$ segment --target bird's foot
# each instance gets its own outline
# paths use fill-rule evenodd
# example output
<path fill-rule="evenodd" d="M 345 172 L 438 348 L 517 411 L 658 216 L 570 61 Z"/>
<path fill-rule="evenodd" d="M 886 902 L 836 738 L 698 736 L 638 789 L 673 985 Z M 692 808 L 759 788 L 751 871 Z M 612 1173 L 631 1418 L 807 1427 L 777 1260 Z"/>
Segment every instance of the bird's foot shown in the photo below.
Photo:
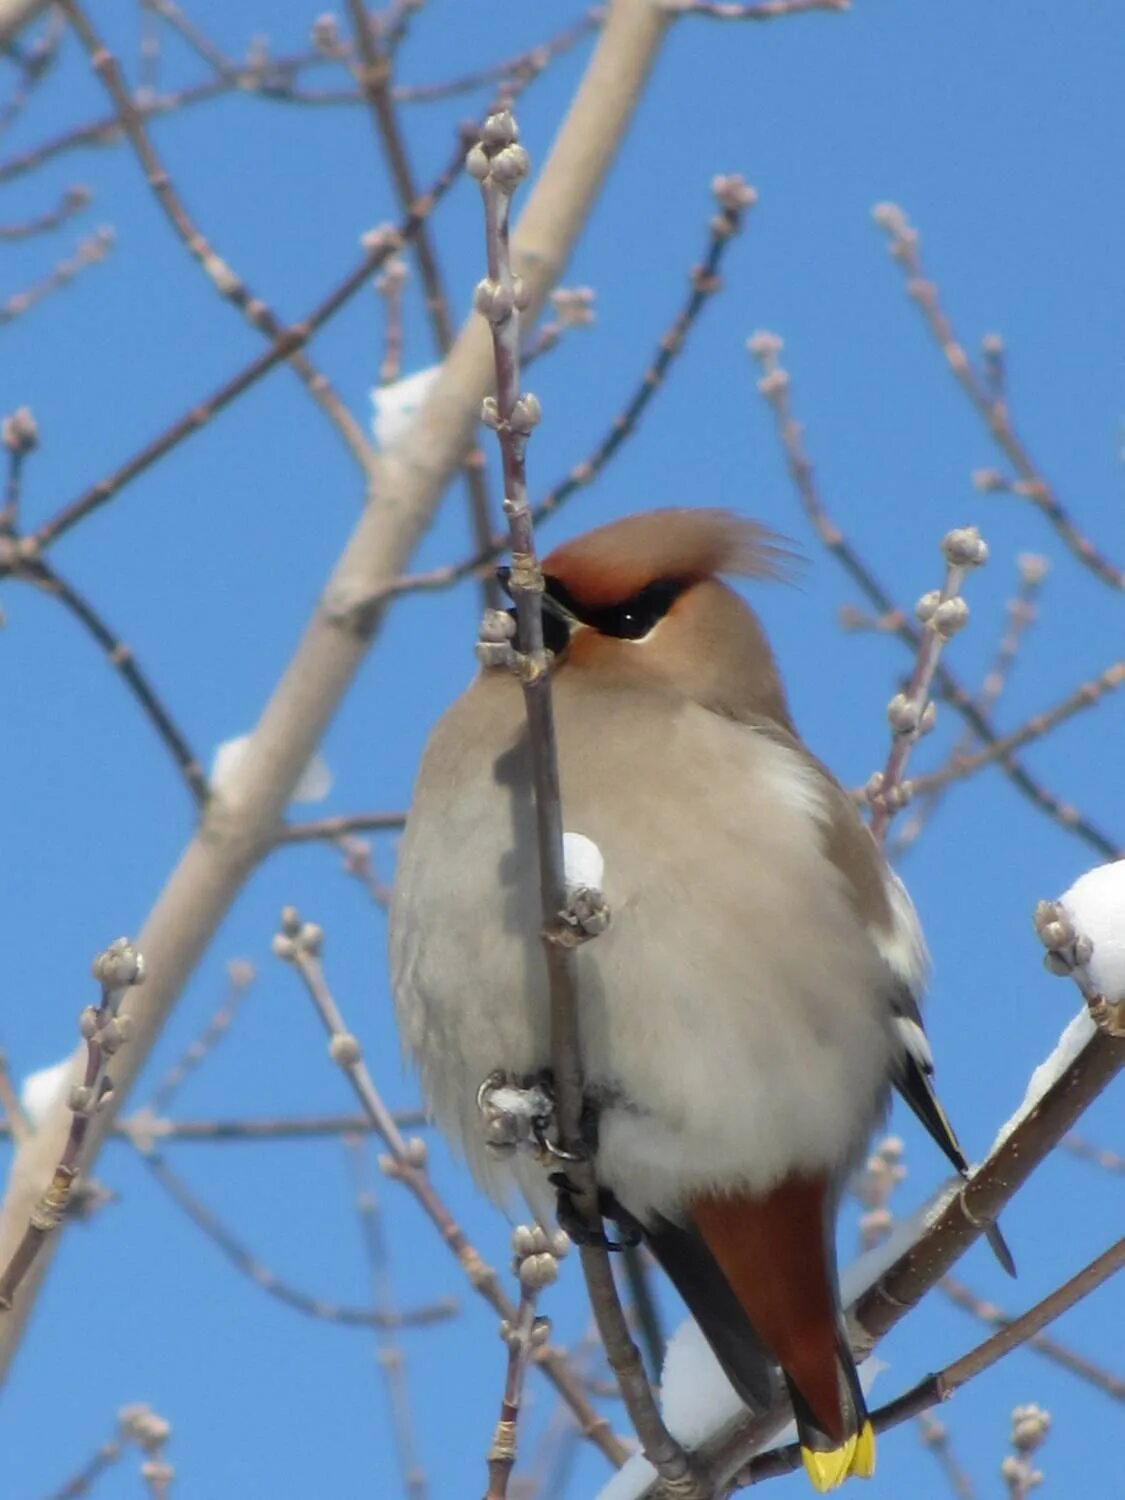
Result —
<path fill-rule="evenodd" d="M 491 1153 L 499 1157 L 510 1156 L 521 1148 L 543 1152 L 546 1133 L 554 1115 L 554 1102 L 549 1091 L 537 1081 L 526 1085 L 497 1070 L 484 1080 L 477 1092 L 477 1104 L 484 1121 L 486 1145 Z"/>
<path fill-rule="evenodd" d="M 611 1220 L 617 1227 L 619 1239 L 610 1240 L 601 1228 L 592 1227 L 578 1209 L 575 1200 L 578 1189 L 564 1172 L 551 1173 L 548 1180 L 556 1190 L 558 1222 L 573 1242 L 581 1246 L 599 1246 L 611 1252 L 620 1252 L 640 1245 L 643 1236 L 640 1224 L 617 1200 L 611 1191 L 598 1189 L 598 1211 L 601 1218 Z"/>

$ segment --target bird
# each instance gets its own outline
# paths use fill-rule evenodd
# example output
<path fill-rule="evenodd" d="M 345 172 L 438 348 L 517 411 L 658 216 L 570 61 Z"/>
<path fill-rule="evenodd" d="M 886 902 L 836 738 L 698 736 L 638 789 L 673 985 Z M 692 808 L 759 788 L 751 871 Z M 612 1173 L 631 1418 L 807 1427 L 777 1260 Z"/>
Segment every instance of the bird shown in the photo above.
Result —
<path fill-rule="evenodd" d="M 543 559 L 542 613 L 550 670 L 564 826 L 594 842 L 604 861 L 609 928 L 575 952 L 589 1153 L 606 1215 L 638 1231 L 694 1316 L 734 1389 L 753 1411 L 772 1404 L 780 1374 L 793 1405 L 804 1468 L 818 1493 L 874 1471 L 874 1434 L 841 1316 L 834 1228 L 844 1187 L 896 1087 L 960 1174 L 969 1167 L 933 1088 L 933 1060 L 919 1008 L 929 963 L 914 907 L 845 789 L 800 740 L 771 647 L 756 612 L 726 580 L 784 578 L 793 556 L 772 531 L 723 508 L 659 508 L 618 519 L 561 544 Z M 485 665 L 429 736 L 398 854 L 389 924 L 389 963 L 400 1037 L 419 1069 L 429 1111 L 489 1193 L 502 1200 L 512 1174 L 486 1144 L 477 1094 L 490 1077 L 524 1087 L 550 1082 L 549 1003 L 542 949 L 537 840 L 528 734 L 520 685 L 509 668 Z M 533 1203 L 541 1191 L 525 1161 L 515 1173 Z M 1010 1253 L 994 1225 L 991 1242 L 1010 1270 Z"/>

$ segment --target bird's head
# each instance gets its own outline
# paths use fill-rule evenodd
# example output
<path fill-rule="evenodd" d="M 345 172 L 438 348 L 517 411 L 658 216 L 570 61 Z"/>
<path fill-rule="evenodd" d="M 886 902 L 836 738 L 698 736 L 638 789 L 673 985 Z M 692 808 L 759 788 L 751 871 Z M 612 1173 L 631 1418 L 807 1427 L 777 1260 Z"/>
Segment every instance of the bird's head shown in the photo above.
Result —
<path fill-rule="evenodd" d="M 790 724 L 770 646 L 752 609 L 719 578 L 724 574 L 765 579 L 784 576 L 792 559 L 773 532 L 724 510 L 675 508 L 650 511 L 607 524 L 559 546 L 543 560 L 545 640 L 568 671 L 650 681 L 738 718 L 754 712 Z"/>

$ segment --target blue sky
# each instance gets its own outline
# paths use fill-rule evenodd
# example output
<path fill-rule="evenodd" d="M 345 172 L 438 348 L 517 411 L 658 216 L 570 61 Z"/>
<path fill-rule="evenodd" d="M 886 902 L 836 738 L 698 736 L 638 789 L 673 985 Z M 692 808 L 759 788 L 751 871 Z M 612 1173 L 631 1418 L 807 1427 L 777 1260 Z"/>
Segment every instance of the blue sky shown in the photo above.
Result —
<path fill-rule="evenodd" d="M 886 754 L 885 704 L 907 662 L 896 642 L 838 630 L 838 607 L 859 601 L 800 516 L 743 343 L 756 327 L 777 330 L 826 505 L 902 604 L 940 582 L 939 538 L 952 524 L 979 523 L 993 560 L 968 586 L 973 622 L 949 653 L 964 681 L 977 682 L 999 637 L 1021 550 L 1051 558 L 1041 612 L 998 715 L 1006 728 L 1052 703 L 1121 654 L 1122 601 L 1080 568 L 1026 504 L 974 492 L 968 475 L 998 458 L 927 337 L 869 215 L 874 202 L 899 201 L 922 233 L 922 256 L 965 343 L 1004 333 L 1014 421 L 1079 522 L 1120 564 L 1125 556 L 1120 62 L 1125 16 L 1119 8 L 1014 0 L 936 5 L 857 0 L 853 13 L 737 27 L 685 21 L 672 33 L 612 176 L 564 279 L 597 288 L 598 326 L 570 337 L 530 380 L 546 411 L 529 453 L 534 492 L 586 455 L 636 386 L 703 247 L 713 173 L 741 171 L 761 197 L 727 259 L 722 298 L 708 307 L 651 414 L 596 487 L 573 498 L 547 537 L 660 503 L 730 504 L 785 532 L 809 558 L 799 587 L 758 594 L 805 738 L 847 783 L 862 781 Z M 119 1404 L 143 1398 L 170 1418 L 181 1492 L 200 1498 L 395 1495 L 385 1400 L 367 1333 L 318 1324 L 272 1302 L 223 1263 L 120 1145 L 97 1168 L 121 1201 L 66 1237 L 0 1410 L 0 1492 L 21 1499 L 47 1493 L 106 1435 Z M 200 754 L 252 726 L 363 503 L 359 474 L 288 371 L 278 371 L 61 543 L 54 558 L 135 649 Z M 135 932 L 192 827 L 192 809 L 162 750 L 92 646 L 50 601 L 13 585 L 4 589 L 1 941 L 36 960 L 8 965 L 0 1040 L 18 1077 L 70 1049 L 91 955 L 119 932 Z M 30 404 L 43 434 L 24 484 L 27 519 L 38 522 L 117 464 L 256 353 L 261 342 L 214 293 L 174 240 L 125 149 L 73 152 L 0 187 L 4 223 L 42 212 L 73 182 L 93 187 L 94 205 L 53 237 L 0 246 L 4 298 L 38 278 L 97 222 L 116 228 L 112 257 L 2 331 L 0 410 Z M 1076 1005 L 1076 993 L 1042 971 L 1029 913 L 1098 859 L 990 772 L 953 794 L 904 868 L 936 961 L 929 1017 L 944 1097 L 971 1153 L 983 1152 Z M 176 1105 L 183 1115 L 299 1114 L 350 1106 L 296 982 L 268 956 L 278 908 L 290 901 L 326 926 L 328 972 L 390 1104 L 417 1102 L 389 1021 L 382 920 L 329 850 L 283 851 L 258 873 L 232 911 L 156 1048 L 138 1103 L 216 1007 L 229 957 L 253 958 L 261 976 L 234 1030 Z M 236 95 L 161 122 L 154 135 L 195 216 L 220 251 L 286 320 L 301 316 L 354 261 L 361 232 L 395 213 L 363 110 L 290 108 Z M 397 606 L 324 744 L 336 782 L 323 812 L 404 807 L 427 729 L 471 673 L 477 598 L 470 588 Z M 397 1295 L 405 1305 L 458 1295 L 459 1324 L 403 1339 L 424 1464 L 433 1497 L 478 1493 L 503 1372 L 493 1324 L 415 1208 L 388 1182 L 382 1190 Z M 363 1303 L 367 1277 L 338 1144 L 180 1146 L 172 1162 L 272 1269 L 306 1290 Z M 1011 1406 L 1038 1400 L 1056 1422 L 1041 1462 L 1057 1493 L 1113 1491 L 1120 1410 L 1031 1354 L 1017 1355 L 967 1390 L 943 1415 L 982 1495 L 997 1493 Z M 974 1288 L 1019 1311 L 1102 1250 L 1121 1223 L 1121 1183 L 1062 1156 L 1046 1163 L 1003 1219 L 1022 1271 L 1011 1285 L 979 1249 L 961 1267 Z M 539 41 L 580 12 L 575 3 L 430 0 L 400 53 L 403 82 L 439 79 Z M 1027 754 L 1037 774 L 1125 842 L 1120 749 L 1125 706 L 1111 700 Z M 981 1337 L 970 1319 L 932 1298 L 887 1343 L 880 1395 L 895 1393 Z M 363 421 L 380 354 L 380 306 L 364 294 L 318 337 L 312 352 Z M 74 42 L 0 149 L 3 158 L 106 109 Z M 263 30 L 278 53 L 303 47 L 311 13 L 291 0 L 256 7 L 192 0 L 187 11 L 233 54 Z M 462 318 L 482 264 L 478 200 L 463 182 L 436 225 L 455 315 Z M 533 162 L 541 161 L 589 52 L 588 42 L 547 70 L 518 110 Z M 884 1440 L 870 1496 L 945 1497 L 946 1485 L 908 1427 Z M 434 1140 L 434 1174 L 454 1210 L 490 1261 L 505 1264 L 507 1229 Z M 1113 1368 L 1124 1293 L 1110 1288 L 1068 1316 L 1059 1336 Z M 453 124 L 481 100 L 411 110 L 405 117 L 420 181 L 446 161 Z M 418 560 L 437 565 L 467 550 L 463 500 L 452 490 Z M 941 1162 L 908 1120 L 897 1118 L 911 1167 L 901 1204 L 915 1204 L 940 1180 Z M 93 16 L 132 70 L 138 27 L 126 9 L 95 3 Z M 575 1265 L 548 1306 L 562 1340 L 585 1326 Z M 1125 1149 L 1119 1101 L 1108 1095 L 1083 1126 L 1108 1148 Z M 407 370 L 434 357 L 415 291 L 408 313 Z M 169 40 L 165 81 L 198 79 L 204 67 Z M 583 1453 L 566 1495 L 593 1494 L 604 1465 Z M 138 1495 L 141 1481 L 123 1468 L 101 1484 L 104 1495 Z M 933 764 L 954 727 L 945 712 L 918 764 Z M 534 1382 L 530 1434 L 552 1406 Z M 376 857 L 390 875 L 394 840 L 381 839 Z"/>

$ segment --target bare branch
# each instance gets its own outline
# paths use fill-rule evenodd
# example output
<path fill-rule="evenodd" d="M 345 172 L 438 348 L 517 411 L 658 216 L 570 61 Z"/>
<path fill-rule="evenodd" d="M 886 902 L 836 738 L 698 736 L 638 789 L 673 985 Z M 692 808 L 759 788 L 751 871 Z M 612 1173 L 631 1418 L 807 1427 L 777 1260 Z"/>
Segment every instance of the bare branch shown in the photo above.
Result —
<path fill-rule="evenodd" d="M 517 1309 L 503 1291 L 496 1271 L 485 1263 L 453 1218 L 428 1177 L 426 1144 L 419 1138 L 404 1139 L 383 1102 L 365 1064 L 358 1038 L 349 1031 L 328 985 L 319 956 L 323 940 L 322 930 L 313 923 L 303 923 L 294 908 L 285 908 L 273 946 L 275 956 L 295 967 L 329 1036 L 329 1055 L 346 1076 L 368 1119 L 389 1150 L 379 1167 L 389 1179 L 400 1182 L 410 1191 L 460 1265 L 472 1288 L 510 1325 L 516 1321 Z M 564 1353 L 546 1344 L 536 1349 L 533 1357 L 574 1412 L 582 1432 L 618 1468 L 625 1460 L 628 1450 L 590 1404 Z"/>
<path fill-rule="evenodd" d="M 939 303 L 937 285 L 925 279 L 919 252 L 919 236 L 898 204 L 881 203 L 873 211 L 874 222 L 888 234 L 890 253 L 906 279 L 906 291 L 920 310 L 928 328 L 957 381 L 984 422 L 992 438 L 1016 471 L 1021 482 L 1018 492 L 1013 486 L 978 482 L 979 489 L 1010 489 L 1023 495 L 1041 511 L 1069 550 L 1095 577 L 1115 590 L 1125 590 L 1125 570 L 1108 559 L 1093 543 L 1080 532 L 1012 426 L 1007 404 L 1002 395 L 996 395 L 974 368 L 949 319 Z"/>
<path fill-rule="evenodd" d="M 1028 1346 L 1050 1361 L 1093 1386 L 1112 1399 L 1125 1402 L 1125 1378 L 1103 1369 L 1085 1356 L 1047 1335 L 1038 1332 L 1028 1339 Z M 991 1302 L 979 1297 L 966 1285 L 955 1277 L 947 1275 L 937 1285 L 952 1303 L 982 1322 L 996 1328 L 1008 1328 L 1015 1320 Z"/>
<path fill-rule="evenodd" d="M 1099 1147 L 1073 1132 L 1063 1138 L 1061 1144 L 1062 1148 L 1078 1158 L 1091 1163 L 1112 1174 L 1125 1176 L 1125 1155 Z"/>
<path fill-rule="evenodd" d="M 300 349 L 367 281 L 370 276 L 415 233 L 422 220 L 431 213 L 459 175 L 464 157 L 460 143 L 452 160 L 399 229 L 370 239 L 360 262 L 343 279 L 303 320 L 282 330 L 273 346 L 248 364 L 209 397 L 202 400 L 114 472 L 94 484 L 24 541 L 43 551 L 84 518 L 116 496 L 128 484 L 211 419 L 296 350 Z"/>
<path fill-rule="evenodd" d="M 221 1004 L 209 1020 L 201 1035 L 192 1041 L 163 1077 L 144 1108 L 146 1113 L 156 1115 L 167 1108 L 184 1083 L 209 1055 L 226 1034 L 239 1008 L 256 976 L 254 967 L 248 960 L 236 959 L 227 962 L 227 990 Z"/>
<path fill-rule="evenodd" d="M 51 1492 L 46 1500 L 75 1500 L 90 1493 L 98 1479 L 123 1458 L 124 1449 L 120 1441 L 115 1437 L 104 1441 L 85 1464 L 60 1486 Z"/>
<path fill-rule="evenodd" d="M 352 833 L 369 832 L 401 831 L 405 824 L 406 812 L 371 812 L 335 816 L 285 826 L 277 838 L 277 845 L 324 841 L 332 842 Z"/>
<path fill-rule="evenodd" d="M 23 291 L 10 296 L 0 304 L 0 327 L 10 323 L 56 291 L 66 286 L 88 267 L 99 263 L 106 258 L 113 244 L 113 230 L 102 226 L 92 235 L 81 240 L 73 255 L 59 262 L 49 274 Z"/>
<path fill-rule="evenodd" d="M 395 1337 L 393 1322 L 379 1327 L 376 1334 L 379 1365 L 384 1377 L 399 1468 L 407 1500 L 426 1500 L 427 1486 L 417 1447 L 405 1367 L 405 1353 Z M 395 1301 L 389 1261 L 379 1206 L 370 1171 L 365 1140 L 359 1134 L 346 1136 L 343 1142 L 352 1179 L 355 1202 L 368 1267 L 373 1303 L 386 1312 L 393 1312 Z"/>
<path fill-rule="evenodd" d="M 190 794 L 199 807 L 205 804 L 209 794 L 207 779 L 197 758 L 156 689 L 138 664 L 131 648 L 117 636 L 90 602 L 62 577 L 46 559 L 34 555 L 25 563 L 20 554 L 22 538 L 9 548 L 0 543 L 0 566 L 7 566 L 14 577 L 25 581 L 59 602 L 83 627 L 104 652 L 108 663 L 120 677 L 170 755 Z"/>
<path fill-rule="evenodd" d="M 1016 594 L 1006 605 L 1008 623 L 975 700 L 978 710 L 987 715 L 996 704 L 1006 685 L 1027 631 L 1037 616 L 1037 599 L 1049 565 L 1046 558 L 1026 553 L 1018 557 L 1019 579 Z M 923 795 L 911 813 L 903 822 L 891 846 L 891 859 L 899 857 L 914 844 L 937 808 L 944 794 L 942 788 Z M 977 740 L 971 728 L 965 726 L 954 747 L 950 759 L 970 752 Z"/>
<path fill-rule="evenodd" d="M 763 22 L 820 11 L 842 13 L 851 9 L 851 0 L 758 0 L 754 3 L 725 3 L 721 0 L 659 0 L 664 8 L 678 17 L 697 17 L 714 20 Z"/>
<path fill-rule="evenodd" d="M 488 276 L 475 288 L 474 307 L 490 325 L 495 371 L 495 397 L 485 397 L 481 418 L 496 432 L 501 454 L 512 563 L 509 588 L 517 612 L 518 650 L 509 654 L 523 691 L 536 818 L 543 944 L 550 997 L 550 1052 L 558 1145 L 566 1155 L 574 1208 L 590 1232 L 579 1251 L 588 1293 L 606 1352 L 637 1434 L 656 1471 L 684 1495 L 700 1495 L 687 1454 L 665 1427 L 623 1314 L 602 1233 L 594 1171 L 584 1144 L 581 1121 L 584 1099 L 574 946 L 564 914 L 567 906 L 562 821 L 549 663 L 544 643 L 542 609 L 543 577 L 536 552 L 532 515 L 527 497 L 525 457 L 528 438 L 541 416 L 537 398 L 520 392 L 520 315 L 525 293 L 513 270 L 509 247 L 509 209 L 513 193 L 530 169 L 513 116 L 506 111 L 490 116 L 465 166 L 480 184 L 483 198 Z"/>
<path fill-rule="evenodd" d="M 976 1500 L 976 1492 L 969 1475 L 961 1466 L 952 1450 L 946 1425 L 927 1412 L 923 1412 L 915 1419 L 920 1440 L 925 1448 L 933 1454 L 949 1486 L 951 1493 L 959 1500 Z"/>
<path fill-rule="evenodd" d="M 414 178 L 391 92 L 392 53 L 384 48 L 373 25 L 369 24 L 364 0 L 346 0 L 360 63 L 355 72 L 371 111 L 376 137 L 388 166 L 400 210 L 408 209 L 417 196 Z M 410 246 L 421 280 L 428 319 L 439 355 L 445 357 L 453 343 L 454 329 L 436 253 L 425 226 L 421 225 Z M 471 527 L 478 547 L 485 546 L 492 533 L 491 509 L 484 466 L 470 462 L 463 470 Z M 500 596 L 495 579 L 490 576 L 481 580 L 482 603 L 485 608 L 499 608 Z"/>
<path fill-rule="evenodd" d="M 143 982 L 145 971 L 142 955 L 123 937 L 117 940 L 94 959 L 93 975 L 102 988 L 99 1006 L 86 1006 L 79 1016 L 79 1031 L 84 1040 L 85 1066 L 81 1081 L 68 1089 L 65 1104 L 71 1119 L 65 1143 L 48 1185 L 29 1213 L 27 1225 L 0 1275 L 0 1314 L 10 1314 L 17 1289 L 38 1258 L 49 1236 L 57 1229 L 69 1207 L 78 1174 L 79 1159 L 91 1118 L 112 1099 L 113 1086 L 108 1073 L 109 1061 L 130 1038 L 128 1018 L 117 1013 L 127 990 Z"/>
<path fill-rule="evenodd" d="M 509 1350 L 500 1413 L 487 1454 L 488 1488 L 485 1500 L 508 1500 L 509 1484 L 517 1455 L 517 1432 L 522 1407 L 525 1378 L 535 1346 L 544 1344 L 549 1334 L 549 1322 L 536 1316 L 537 1299 L 542 1290 L 558 1278 L 558 1260 L 570 1250 L 568 1237 L 559 1231 L 552 1239 L 540 1226 L 518 1226 L 512 1236 L 514 1267 L 521 1288 L 515 1323 L 502 1321 L 500 1333 Z"/>
<path fill-rule="evenodd" d="M 711 190 L 720 196 L 719 212 L 710 221 L 708 243 L 703 262 L 691 270 L 689 295 L 672 323 L 659 340 L 656 356 L 644 371 L 622 410 L 615 416 L 607 432 L 589 456 L 574 467 L 531 508 L 532 521 L 536 526 L 556 512 L 574 493 L 592 483 L 636 429 L 645 411 L 664 381 L 672 364 L 683 350 L 687 336 L 707 302 L 722 287 L 719 271 L 725 249 L 742 226 L 745 211 L 754 203 L 754 190 L 736 176 L 714 178 Z M 510 541 L 506 532 L 493 535 L 488 548 L 454 565 L 396 579 L 387 589 L 387 595 L 445 589 L 495 563 Z"/>
<path fill-rule="evenodd" d="M 428 1327 L 456 1316 L 459 1307 L 453 1299 L 443 1298 L 421 1307 L 403 1312 L 377 1306 L 373 1308 L 353 1307 L 308 1294 L 286 1282 L 256 1258 L 195 1193 L 154 1147 L 136 1141 L 138 1154 L 153 1177 L 190 1220 L 238 1271 L 273 1298 L 315 1319 L 342 1326 L 372 1328 Z"/>
<path fill-rule="evenodd" d="M 1027 744 L 1042 738 L 1074 715 L 1095 706 L 1107 695 L 1125 684 L 1125 660 L 1116 662 L 1092 679 L 1084 683 L 1052 708 L 1032 717 L 1017 729 L 998 738 L 978 752 L 956 754 L 937 771 L 914 778 L 911 784 L 912 795 L 925 794 L 971 776 L 981 769 L 1001 761 Z"/>
<path fill-rule="evenodd" d="M 936 1374 L 929 1376 L 907 1393 L 872 1413 L 872 1423 L 877 1432 L 885 1431 L 937 1403 L 951 1398 L 960 1387 L 992 1366 L 1035 1333 L 1097 1289 L 1125 1265 L 1125 1241 L 1124 1237 L 1071 1279 L 1002 1330 Z M 744 1487 L 797 1469 L 801 1466 L 800 1447 L 794 1443 L 752 1460 L 734 1475 L 733 1486 Z"/>
<path fill-rule="evenodd" d="M 91 200 L 92 195 L 89 189 L 83 186 L 74 186 L 64 192 L 56 208 L 37 217 L 17 223 L 0 224 L 0 242 L 12 242 L 37 236 L 51 231 L 64 223 L 87 206 Z"/>
<path fill-rule="evenodd" d="M 87 52 L 92 69 L 108 93 L 152 191 L 182 244 L 207 276 L 219 296 L 234 306 L 257 332 L 277 345 L 287 331 L 260 296 L 256 295 L 212 247 L 197 228 L 149 138 L 113 55 L 104 46 L 77 0 L 59 0 Z M 370 477 L 374 455 L 362 430 L 331 385 L 300 348 L 294 346 L 285 356 L 317 405 L 333 425 L 366 476 Z M 424 226 L 420 218 L 414 232 L 421 232 Z"/>
<path fill-rule="evenodd" d="M 907 799 L 908 791 L 903 779 L 908 759 L 915 742 L 933 726 L 934 708 L 929 695 L 943 645 L 968 622 L 968 609 L 959 591 L 969 571 L 987 562 L 988 550 L 974 526 L 948 532 L 941 545 L 946 562 L 946 577 L 940 590 L 925 594 L 914 609 L 921 626 L 914 667 L 906 687 L 891 700 L 886 713 L 892 730 L 892 744 L 884 770 L 870 779 L 865 792 L 872 811 L 870 828 L 877 842 L 882 843 L 890 820 Z"/>
<path fill-rule="evenodd" d="M 757 388 L 770 406 L 786 461 L 800 504 L 821 542 L 854 581 L 880 616 L 895 618 L 893 633 L 916 653 L 921 642 L 918 630 L 899 608 L 823 506 L 813 468 L 804 447 L 802 431 L 793 414 L 790 398 L 790 376 L 780 363 L 781 338 L 773 332 L 759 331 L 748 340 L 748 351 L 764 371 Z M 1117 842 L 1080 813 L 1074 805 L 1057 797 L 1032 776 L 1021 762 L 1011 756 L 1002 762 L 1006 775 L 1033 805 L 1106 858 L 1116 858 Z M 992 743 L 999 736 L 972 696 L 941 661 L 933 674 L 937 691 L 985 743 Z"/>
<path fill-rule="evenodd" d="M 231 784 L 187 847 L 143 926 L 140 941 L 152 970 L 149 984 L 128 1007 L 135 1020 L 134 1039 L 123 1060 L 118 1092 L 127 1092 L 187 978 L 241 886 L 272 842 L 291 792 L 371 645 L 382 614 L 367 603 L 404 569 L 449 477 L 463 459 L 492 379 L 491 350 L 475 322 L 461 334 L 408 432 L 377 460 L 380 505 L 366 506 L 289 663 L 267 705 Z M 513 245 L 533 316 L 556 281 L 627 127 L 665 33 L 665 20 L 647 0 L 614 0 L 589 65 L 523 215 Z M 69 1120 L 57 1104 L 14 1159 L 0 1224 L 0 1264 L 7 1259 L 64 1140 Z M 267 351 L 220 392 L 223 405 L 310 336 L 313 320 L 288 331 L 288 341 Z M 8 1367 L 44 1269 L 43 1257 L 10 1315 L 0 1320 L 0 1373 Z M 316 311 L 320 322 L 331 315 L 386 257 L 372 254 Z M 115 476 L 117 484 L 144 468 L 196 426 L 195 413 Z M 50 536 L 108 498 L 100 485 L 50 524 Z M 91 1162 L 113 1117 L 96 1116 L 88 1134 L 86 1156 Z M 606 1426 L 593 1414 L 588 1425 L 605 1436 Z M 624 1450 L 613 1440 L 608 1451 L 618 1459 Z"/>

